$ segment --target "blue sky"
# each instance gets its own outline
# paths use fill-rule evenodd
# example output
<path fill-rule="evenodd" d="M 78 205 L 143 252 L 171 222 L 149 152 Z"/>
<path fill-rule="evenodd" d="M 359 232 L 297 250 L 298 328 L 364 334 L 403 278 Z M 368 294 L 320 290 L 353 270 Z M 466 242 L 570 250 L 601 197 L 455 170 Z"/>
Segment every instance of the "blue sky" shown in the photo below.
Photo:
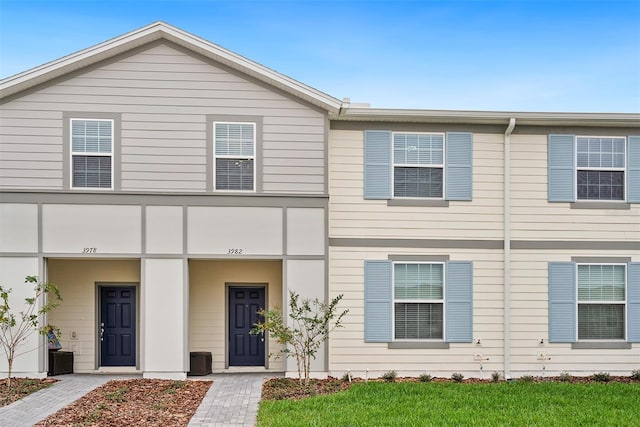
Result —
<path fill-rule="evenodd" d="M 369 102 L 372 107 L 480 110 L 610 112 L 640 112 L 640 1 L 332 1 L 248 1 L 184 0 L 180 1 L 88 0 L 63 1 L 0 0 L 0 77 L 6 77 L 160 20 L 213 42 L 338 98 L 350 97 L 353 102 Z"/>

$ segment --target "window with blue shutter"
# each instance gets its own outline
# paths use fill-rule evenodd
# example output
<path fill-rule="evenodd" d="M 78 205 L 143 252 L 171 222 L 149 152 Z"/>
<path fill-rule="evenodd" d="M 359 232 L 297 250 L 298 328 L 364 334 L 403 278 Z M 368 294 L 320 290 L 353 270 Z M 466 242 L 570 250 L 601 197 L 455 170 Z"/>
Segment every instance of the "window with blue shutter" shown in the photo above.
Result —
<path fill-rule="evenodd" d="M 472 134 L 464 132 L 448 132 L 446 136 L 446 194 L 445 196 L 446 200 L 464 200 L 468 201 L 472 200 Z"/>
<path fill-rule="evenodd" d="M 391 316 L 392 286 L 391 273 L 392 265 L 391 261 L 375 261 L 365 261 L 365 272 L 364 276 L 365 286 L 365 310 L 364 314 L 365 320 L 365 342 L 388 342 L 392 341 L 391 328 Z"/>
<path fill-rule="evenodd" d="M 629 263 L 627 266 L 627 321 L 628 328 L 627 333 L 627 342 L 640 343 L 640 263 Z"/>
<path fill-rule="evenodd" d="M 576 338 L 575 327 L 576 294 L 575 283 L 575 263 L 571 262 L 550 262 L 548 268 L 549 319 L 549 342 L 575 342 Z"/>
<path fill-rule="evenodd" d="M 364 199 L 391 199 L 391 131 L 365 131 L 364 138 Z"/>
<path fill-rule="evenodd" d="M 640 263 L 609 264 L 563 262 L 551 262 L 548 267 L 549 281 L 549 342 L 600 341 L 617 341 L 640 342 Z"/>
<path fill-rule="evenodd" d="M 616 137 L 561 135 L 549 135 L 548 142 L 548 201 L 553 202 L 600 201 L 626 201 L 630 203 L 640 203 L 640 136 Z"/>
<path fill-rule="evenodd" d="M 472 134 L 464 132 L 439 133 L 375 131 L 367 130 L 364 134 L 364 199 L 384 199 L 389 200 L 393 198 L 411 199 L 472 200 Z"/>
<path fill-rule="evenodd" d="M 627 201 L 630 203 L 640 203 L 640 136 L 629 136 L 627 143 Z"/>
<path fill-rule="evenodd" d="M 422 341 L 435 340 L 449 342 L 472 342 L 472 289 L 473 275 L 471 262 L 452 261 L 448 262 L 411 262 L 365 261 L 365 342 Z"/>
<path fill-rule="evenodd" d="M 472 287 L 473 277 L 473 268 L 471 262 L 455 261 L 450 261 L 446 263 L 446 294 L 445 298 L 446 306 L 446 342 L 472 342 L 473 336 L 472 324 L 473 322 L 473 291 Z"/>
<path fill-rule="evenodd" d="M 548 200 L 551 202 L 571 202 L 575 201 L 575 186 L 574 182 L 575 178 L 574 157 L 574 135 L 549 135 L 548 140 Z"/>

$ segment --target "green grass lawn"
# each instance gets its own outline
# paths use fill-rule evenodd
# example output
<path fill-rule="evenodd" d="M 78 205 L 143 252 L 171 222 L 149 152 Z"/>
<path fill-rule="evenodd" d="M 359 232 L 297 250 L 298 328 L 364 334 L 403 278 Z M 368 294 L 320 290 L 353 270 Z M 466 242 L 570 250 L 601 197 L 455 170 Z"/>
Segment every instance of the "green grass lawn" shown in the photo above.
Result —
<path fill-rule="evenodd" d="M 372 382 L 355 384 L 348 391 L 301 400 L 264 401 L 260 404 L 258 423 L 259 427 L 276 426 L 422 426 L 426 425 L 521 426 L 640 426 L 640 384 L 608 383 L 571 384 L 563 383 L 505 383 L 489 384 L 425 383 L 387 383 Z"/>

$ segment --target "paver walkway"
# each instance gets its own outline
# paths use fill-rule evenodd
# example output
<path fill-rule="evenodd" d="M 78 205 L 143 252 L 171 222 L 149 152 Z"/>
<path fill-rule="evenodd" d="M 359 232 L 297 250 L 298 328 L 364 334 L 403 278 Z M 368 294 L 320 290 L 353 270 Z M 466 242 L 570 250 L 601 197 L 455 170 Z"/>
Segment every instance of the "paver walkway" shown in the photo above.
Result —
<path fill-rule="evenodd" d="M 51 386 L 23 398 L 9 405 L 0 408 L 0 426 L 5 427 L 21 427 L 30 426 L 42 420 L 81 397 L 88 392 L 114 378 L 123 378 L 122 376 L 77 374 L 56 377 L 59 381 Z"/>
<path fill-rule="evenodd" d="M 263 380 L 278 375 L 270 373 L 225 373 L 206 376 L 198 379 L 210 379 L 214 382 L 189 423 L 191 427 L 245 427 L 255 426 Z M 60 381 L 47 388 L 39 391 L 9 405 L 0 408 L 0 427 L 28 427 L 42 420 L 76 400 L 92 390 L 112 379 L 121 379 L 136 378 L 136 376 L 120 375 L 72 374 L 55 377 Z"/>
<path fill-rule="evenodd" d="M 203 378 L 212 379 L 214 382 L 188 425 L 192 427 L 250 427 L 256 425 L 259 402 L 261 397 L 262 384 L 265 378 L 270 378 L 277 375 L 265 373 L 225 373 L 211 375 Z"/>

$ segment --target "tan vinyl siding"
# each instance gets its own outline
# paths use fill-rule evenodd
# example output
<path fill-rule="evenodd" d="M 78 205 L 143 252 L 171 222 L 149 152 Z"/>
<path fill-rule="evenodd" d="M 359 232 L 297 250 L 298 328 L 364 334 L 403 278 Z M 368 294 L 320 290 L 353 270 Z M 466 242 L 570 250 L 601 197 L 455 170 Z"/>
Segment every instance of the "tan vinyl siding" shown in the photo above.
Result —
<path fill-rule="evenodd" d="M 355 376 L 364 377 L 368 368 L 370 376 L 379 376 L 385 372 L 395 370 L 401 375 L 415 376 L 426 372 L 432 375 L 449 377 L 453 372 L 461 372 L 467 377 L 489 377 L 491 372 L 503 370 L 503 320 L 502 251 L 494 250 L 477 251 L 467 250 L 411 250 L 399 248 L 340 248 L 332 247 L 330 253 L 329 299 L 343 293 L 342 306 L 350 310 L 344 321 L 344 328 L 336 329 L 332 334 L 329 347 L 330 375 L 341 376 L 349 369 Z M 364 343 L 364 260 L 386 260 L 389 254 L 398 255 L 449 255 L 451 260 L 473 261 L 474 286 L 473 291 L 473 339 L 481 339 L 481 344 L 467 343 L 451 343 L 449 349 L 388 349 L 386 343 Z M 490 360 L 479 361 L 473 358 L 476 353 Z M 479 371 L 482 362 L 483 374 Z"/>
<path fill-rule="evenodd" d="M 241 285 L 253 284 L 260 285 L 267 285 L 266 297 L 269 308 L 282 307 L 282 261 L 220 261 L 190 260 L 189 268 L 189 351 L 208 351 L 212 353 L 214 370 L 219 371 L 226 368 L 225 362 L 227 358 L 227 299 L 226 284 Z M 275 359 L 279 346 L 272 340 L 267 340 L 266 353 L 275 355 L 269 360 L 269 369 L 284 370 L 284 358 Z"/>
<path fill-rule="evenodd" d="M 634 343 L 632 349 L 572 349 L 569 343 L 548 343 L 548 263 L 554 261 L 571 261 L 571 256 L 590 257 L 611 256 L 615 254 L 591 250 L 571 251 L 570 255 L 566 251 L 554 250 L 512 250 L 511 287 L 511 326 L 512 372 L 514 376 L 531 375 L 541 376 L 543 372 L 549 375 L 557 375 L 563 372 L 569 372 L 574 375 L 590 375 L 596 372 L 606 371 L 616 375 L 629 375 L 630 371 L 637 368 L 640 357 L 640 346 Z M 638 251 L 615 251 L 616 257 L 631 257 L 634 262 L 640 261 Z M 537 359 L 541 352 L 550 359 L 545 361 Z M 544 339 L 545 343 L 541 345 L 540 339 Z"/>
<path fill-rule="evenodd" d="M 403 206 L 387 206 L 387 200 L 363 200 L 363 131 L 332 130 L 330 134 L 330 233 L 330 237 L 374 237 L 448 239 L 501 239 L 503 235 L 503 186 L 502 182 L 503 168 L 502 135 L 484 134 L 473 134 L 473 201 L 451 201 L 447 207 Z"/>
<path fill-rule="evenodd" d="M 74 352 L 74 372 L 79 373 L 94 372 L 98 362 L 96 352 L 98 323 L 99 313 L 96 313 L 98 284 L 129 284 L 138 286 L 137 332 L 138 336 L 138 347 L 140 346 L 142 333 L 139 321 L 141 317 L 140 304 L 140 264 L 139 260 L 75 260 L 49 259 L 47 263 L 48 269 L 48 281 L 58 285 L 63 300 L 60 305 L 49 313 L 48 321 L 59 328 L 61 332 L 60 341 L 62 345 L 62 350 Z M 139 365 L 140 349 L 138 348 L 136 360 Z M 75 338 L 71 335 L 75 332 Z"/>
<path fill-rule="evenodd" d="M 570 209 L 569 203 L 551 203 L 547 201 L 547 185 L 548 181 L 547 164 L 547 135 L 513 135 L 511 149 L 511 188 L 512 240 L 573 240 L 640 241 L 640 205 L 632 204 L 631 209 L 625 210 L 599 209 Z"/>
<path fill-rule="evenodd" d="M 62 161 L 63 141 L 62 112 L 121 113 L 121 187 L 123 191 L 171 191 L 202 192 L 206 191 L 207 161 L 207 123 L 207 115 L 258 116 L 263 119 L 263 191 L 277 193 L 304 193 L 325 194 L 324 169 L 326 121 L 324 113 L 284 95 L 273 89 L 167 45 L 156 45 L 147 49 L 2 104 L 2 127 L 0 139 L 0 176 L 2 188 L 26 188 L 63 189 L 63 166 Z M 39 153 L 50 153 L 51 157 L 35 159 L 31 156 L 33 145 L 39 145 Z M 3 157 L 5 152 L 17 153 L 8 158 Z"/>

